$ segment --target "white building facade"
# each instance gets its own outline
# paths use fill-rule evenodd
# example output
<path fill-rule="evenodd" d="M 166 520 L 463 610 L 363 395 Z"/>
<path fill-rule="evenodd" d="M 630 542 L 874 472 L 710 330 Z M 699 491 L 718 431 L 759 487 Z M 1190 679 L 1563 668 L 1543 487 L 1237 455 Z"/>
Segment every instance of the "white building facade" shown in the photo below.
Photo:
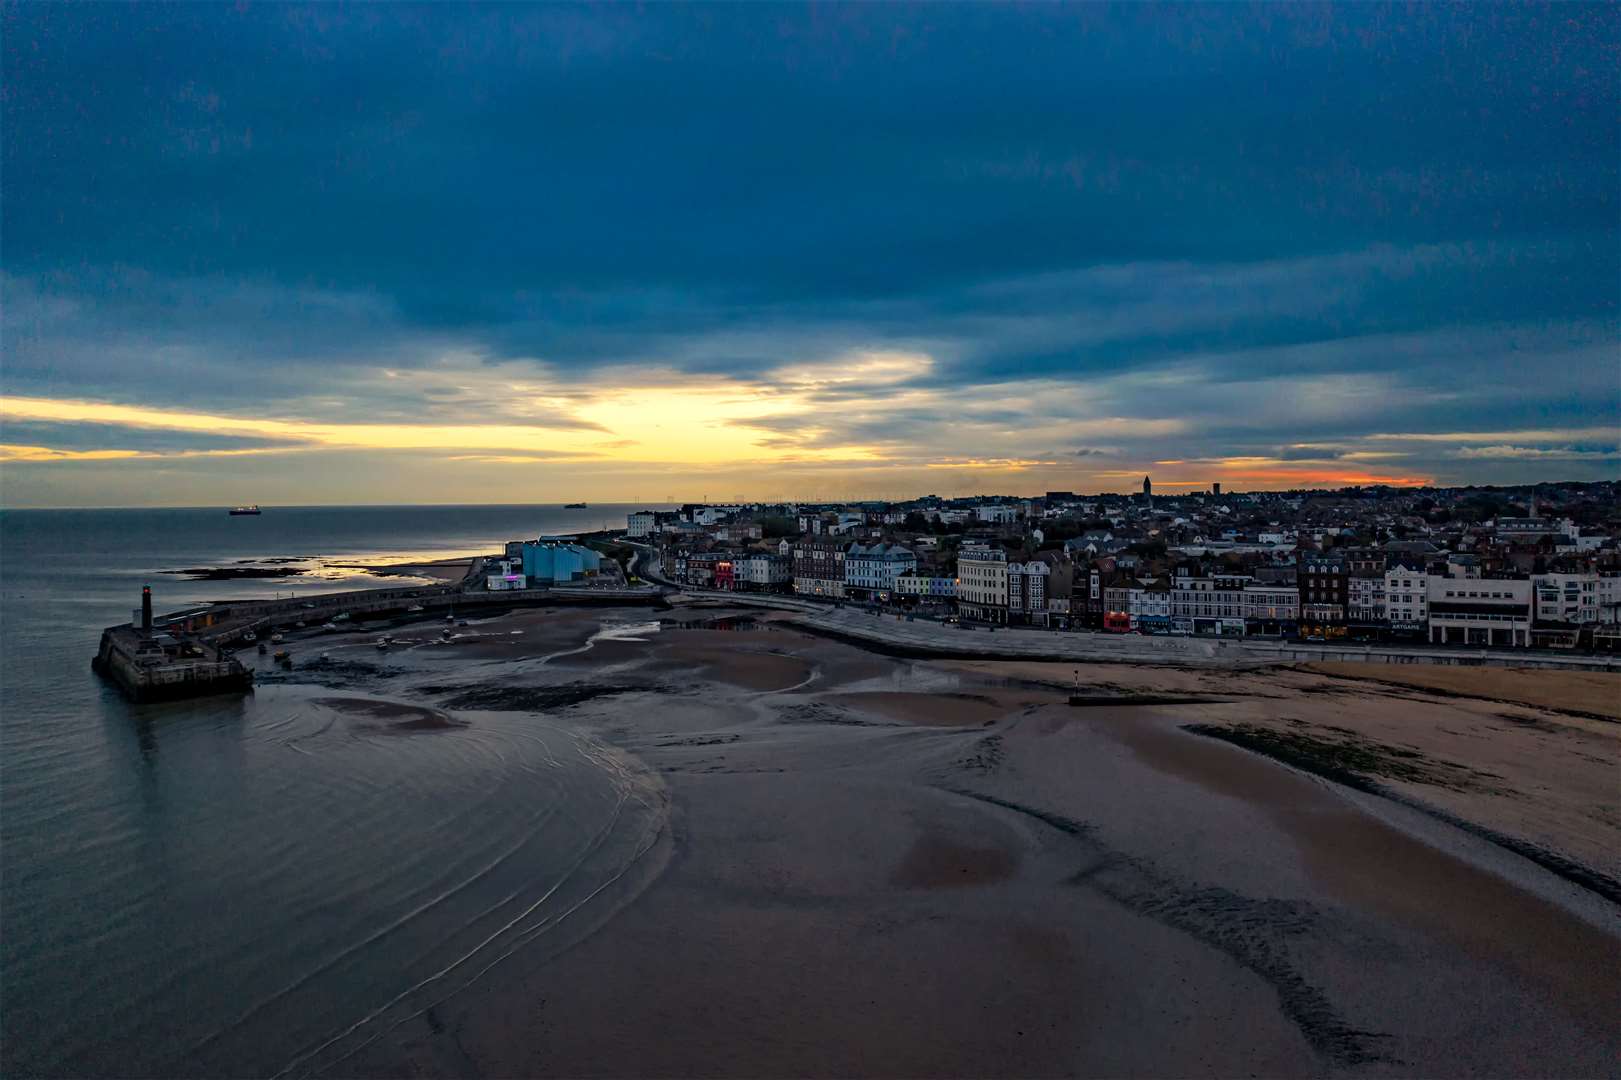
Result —
<path fill-rule="evenodd" d="M 788 558 L 776 554 L 754 553 L 734 560 L 736 586 L 753 591 L 779 591 L 785 588 L 791 579 L 791 566 Z"/>
<path fill-rule="evenodd" d="M 1427 578 L 1428 634 L 1431 644 L 1494 646 L 1528 646 L 1530 641 L 1533 588 L 1529 579 L 1474 579 L 1431 576 Z"/>
<path fill-rule="evenodd" d="M 1598 610 L 1598 619 L 1600 623 L 1610 625 L 1621 624 L 1621 574 L 1601 574 L 1597 584 Z"/>
<path fill-rule="evenodd" d="M 1428 625 L 1429 579 L 1423 571 L 1397 567 L 1385 571 L 1384 584 L 1386 620 L 1393 631 L 1410 632 L 1425 632 Z M 1436 579 L 1441 580 L 1464 580 L 1460 579 Z"/>
<path fill-rule="evenodd" d="M 1008 596 L 1007 555 L 1003 549 L 987 545 L 967 544 L 958 551 L 958 609 L 964 617 L 993 622 L 1005 622 Z"/>
<path fill-rule="evenodd" d="M 1046 625 L 1048 613 L 1047 590 L 1050 568 L 1046 563 L 1038 560 L 1027 563 L 1014 562 L 1007 564 L 1006 574 L 1007 588 L 1007 617 L 1009 622 L 1018 622 L 1033 625 Z"/>
<path fill-rule="evenodd" d="M 1599 622 L 1599 578 L 1597 574 L 1549 573 L 1532 578 L 1536 605 L 1534 615 L 1537 624 L 1561 624 L 1581 626 Z"/>
<path fill-rule="evenodd" d="M 1127 611 L 1132 629 L 1143 629 L 1160 624 L 1168 629 L 1171 622 L 1171 591 L 1167 583 L 1145 582 L 1130 587 L 1127 591 Z"/>
<path fill-rule="evenodd" d="M 1020 512 L 1018 507 L 1014 505 L 996 505 L 988 504 L 975 507 L 973 511 L 975 518 L 983 522 L 999 524 L 1010 524 L 1018 520 Z"/>

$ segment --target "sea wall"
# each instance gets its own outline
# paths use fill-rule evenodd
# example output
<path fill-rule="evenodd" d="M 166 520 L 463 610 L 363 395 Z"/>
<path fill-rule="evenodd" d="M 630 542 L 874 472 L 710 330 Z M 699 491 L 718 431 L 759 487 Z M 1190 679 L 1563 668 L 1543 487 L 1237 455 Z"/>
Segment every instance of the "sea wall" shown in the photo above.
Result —
<path fill-rule="evenodd" d="M 230 655 L 229 648 L 245 644 L 248 632 L 260 637 L 302 621 L 307 628 L 346 614 L 352 619 L 384 619 L 417 614 L 424 617 L 506 610 L 516 607 L 664 604 L 660 589 L 569 587 L 494 592 L 463 592 L 453 585 L 365 590 L 268 601 L 248 600 L 219 604 L 206 609 L 206 618 L 160 617 L 159 628 L 170 639 L 167 649 L 146 638 L 130 623 L 105 629 L 91 667 L 135 701 L 142 702 L 252 690 L 252 672 Z"/>
<path fill-rule="evenodd" d="M 1246 667 L 1299 662 L 1349 662 L 1545 668 L 1557 670 L 1621 672 L 1621 657 L 1555 653 L 1547 651 L 1417 646 L 1413 647 L 1317 645 L 1242 638 L 1152 636 L 1012 628 L 962 628 L 924 619 L 908 621 L 891 613 L 874 614 L 859 605 L 834 606 L 786 596 L 708 591 L 691 591 L 671 599 L 775 609 L 793 614 L 792 622 L 811 631 L 860 643 L 891 654 L 915 657 L 1018 659 L 1204 667 Z"/>
<path fill-rule="evenodd" d="M 1285 645 L 1265 646 L 1253 645 L 1253 649 L 1269 648 L 1275 651 L 1279 659 L 1307 662 L 1353 662 L 1392 665 L 1479 666 L 1515 667 L 1558 670 L 1621 672 L 1621 658 L 1578 654 L 1563 655 L 1523 650 L 1473 650 L 1437 648 L 1402 650 L 1382 649 L 1378 647 L 1358 648 L 1316 647 L 1308 645 Z"/>
<path fill-rule="evenodd" d="M 257 636 L 299 621 L 315 626 L 344 614 L 352 619 L 391 618 L 409 614 L 413 605 L 422 609 L 421 614 L 466 614 L 519 607 L 663 604 L 660 590 L 648 588 L 563 587 L 485 592 L 463 592 L 454 587 L 423 587 L 350 591 L 291 600 L 239 602 L 220 608 L 218 623 L 200 631 L 198 637 L 209 642 L 235 643 L 250 631 Z"/>
<path fill-rule="evenodd" d="M 212 649 L 199 657 L 171 657 L 160 652 L 144 654 L 139 650 L 139 639 L 132 627 L 114 627 L 103 632 L 97 656 L 92 661 L 93 670 L 116 685 L 131 700 L 140 703 L 226 693 L 244 692 L 252 689 L 252 674 L 239 662 Z"/>

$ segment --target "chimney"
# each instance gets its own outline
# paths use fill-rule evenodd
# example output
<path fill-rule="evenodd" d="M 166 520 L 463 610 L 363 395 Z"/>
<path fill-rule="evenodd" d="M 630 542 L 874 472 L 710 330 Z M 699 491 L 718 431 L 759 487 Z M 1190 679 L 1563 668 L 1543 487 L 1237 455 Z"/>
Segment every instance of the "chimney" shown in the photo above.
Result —
<path fill-rule="evenodd" d="M 142 593 L 142 630 L 144 635 L 150 636 L 153 622 L 151 589 L 149 585 L 144 585 Z"/>

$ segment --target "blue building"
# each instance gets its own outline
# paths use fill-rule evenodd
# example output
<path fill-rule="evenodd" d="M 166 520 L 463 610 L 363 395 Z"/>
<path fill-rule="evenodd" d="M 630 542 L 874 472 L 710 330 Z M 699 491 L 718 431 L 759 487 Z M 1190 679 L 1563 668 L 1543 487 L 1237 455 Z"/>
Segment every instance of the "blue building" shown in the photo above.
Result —
<path fill-rule="evenodd" d="M 566 537 L 542 537 L 535 541 L 525 541 L 522 546 L 523 572 L 530 586 L 540 586 L 577 581 L 596 574 L 600 570 L 601 557 L 599 553 L 582 545 L 572 542 Z"/>
<path fill-rule="evenodd" d="M 854 544 L 846 551 L 844 560 L 846 594 L 861 600 L 873 594 L 884 599 L 896 589 L 896 577 L 915 572 L 917 565 L 916 554 L 899 545 L 879 543 L 869 546 Z"/>

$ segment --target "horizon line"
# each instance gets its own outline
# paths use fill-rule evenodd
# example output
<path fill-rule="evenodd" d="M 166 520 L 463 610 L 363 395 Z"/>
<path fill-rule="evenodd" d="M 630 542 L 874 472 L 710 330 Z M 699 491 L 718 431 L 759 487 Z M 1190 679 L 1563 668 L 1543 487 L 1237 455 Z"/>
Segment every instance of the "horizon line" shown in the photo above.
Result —
<path fill-rule="evenodd" d="M 440 502 L 384 503 L 339 502 L 287 504 L 257 503 L 78 505 L 0 505 L 0 513 L 18 511 L 151 510 L 209 510 L 230 509 L 234 505 L 248 505 L 277 510 L 407 508 L 570 508 L 565 501 L 548 500 L 532 502 Z M 1545 487 L 1589 487 L 1621 483 L 1621 477 L 1601 480 L 1547 480 L 1518 484 L 1470 484 L 1414 486 L 1385 484 L 1348 485 L 1336 488 L 1248 488 L 1223 491 L 1220 496 L 1206 490 L 1167 492 L 1153 497 L 1164 499 L 1250 495 L 1332 494 L 1378 490 L 1416 494 L 1428 491 L 1491 490 L 1517 491 Z M 824 505 L 862 503 L 906 503 L 928 498 L 949 502 L 983 499 L 1043 500 L 1046 493 L 1031 495 L 988 492 L 969 495 L 944 496 L 928 494 L 903 497 L 853 497 L 792 499 L 770 498 L 748 498 L 736 500 L 619 500 L 586 505 L 586 510 L 600 507 L 666 507 L 688 505 Z M 1140 499 L 1141 491 L 1109 491 L 1105 492 L 1065 492 L 1079 499 L 1117 498 Z"/>

